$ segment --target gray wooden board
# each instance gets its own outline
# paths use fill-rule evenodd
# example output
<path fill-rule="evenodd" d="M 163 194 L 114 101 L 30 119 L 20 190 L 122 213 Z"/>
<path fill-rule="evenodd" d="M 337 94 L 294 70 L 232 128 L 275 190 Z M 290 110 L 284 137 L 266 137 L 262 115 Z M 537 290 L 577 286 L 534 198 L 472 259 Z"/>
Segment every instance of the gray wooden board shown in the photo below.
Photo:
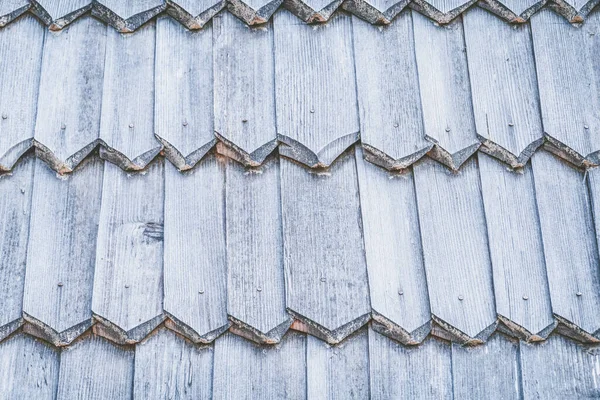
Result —
<path fill-rule="evenodd" d="M 283 240 L 287 306 L 297 317 L 310 326 L 316 324 L 314 328 L 320 329 L 324 339 L 330 342 L 338 342 L 368 321 L 370 312 L 369 291 L 362 233 L 356 165 L 354 150 L 347 153 L 326 172 L 310 171 L 287 159 L 281 159 L 281 204 L 283 219 Z"/>
<path fill-rule="evenodd" d="M 307 399 L 369 399 L 369 365 L 368 338 L 367 329 L 364 328 L 338 345 L 332 346 L 312 336 L 307 336 L 306 366 L 307 384 Z"/>
<path fill-rule="evenodd" d="M 42 338 L 57 344 L 68 343 L 91 326 L 92 322 L 91 306 L 95 263 L 96 259 L 96 240 L 102 193 L 103 162 L 96 157 L 87 160 L 76 173 L 63 177 L 59 176 L 41 161 L 36 160 L 32 199 L 32 204 L 23 307 L 23 312 L 41 323 L 40 329 L 51 328 L 51 334 Z"/>
<path fill-rule="evenodd" d="M 96 147 L 99 134 L 103 83 L 106 34 L 106 25 L 92 18 L 86 18 L 58 33 L 49 33 L 45 41 L 34 139 L 37 143 L 39 157 L 43 159 L 53 168 L 61 172 L 70 172 Z"/>
<path fill-rule="evenodd" d="M 412 17 L 411 12 L 405 12 L 398 16 L 391 25 L 384 27 L 375 27 L 357 17 L 353 17 L 353 30 L 361 137 L 362 144 L 368 152 L 369 160 L 388 169 L 404 168 L 421 158 L 433 145 L 425 140 L 414 43 Z"/>
<path fill-rule="evenodd" d="M 121 18 L 125 20 L 147 12 L 155 8 L 161 7 L 165 4 L 165 0 L 98 0 L 98 2 Z"/>
<path fill-rule="evenodd" d="M 39 85 L 40 69 L 44 36 L 44 28 L 33 16 L 26 16 L 0 30 L 0 60 L 6 60 L 0 64 L 0 120 L 0 171 L 10 170 L 17 161 L 31 146 L 33 137 Z"/>
<path fill-rule="evenodd" d="M 547 336 L 554 327 L 554 322 L 546 273 L 542 238 L 537 211 L 532 164 L 527 164 L 522 172 L 511 171 L 504 165 L 484 154 L 478 156 L 482 186 L 482 194 L 485 211 L 493 274 L 496 309 L 501 319 L 516 324 L 514 331 L 528 341 L 532 335 Z M 522 327 L 526 332 L 521 332 Z"/>
<path fill-rule="evenodd" d="M 60 400 L 82 399 L 91 400 L 116 399 L 130 399 L 133 388 L 134 368 L 134 353 L 133 349 L 118 347 L 97 336 L 91 335 L 62 350 L 60 357 L 60 367 L 58 387 L 56 398 Z"/>
<path fill-rule="evenodd" d="M 457 329 L 458 340 L 480 339 L 484 341 L 495 328 L 496 314 L 487 236 L 478 165 L 476 159 L 472 159 L 465 163 L 459 172 L 452 172 L 440 164 L 430 159 L 425 159 L 414 166 L 414 174 L 427 280 L 432 313 L 440 323 L 451 325 L 445 328 Z"/>
<path fill-rule="evenodd" d="M 183 11 L 193 18 L 197 19 L 201 22 L 206 23 L 208 19 L 225 6 L 225 2 L 222 0 L 167 0 L 167 2 L 171 8 L 179 9 Z M 200 28 L 203 26 L 195 26 L 191 25 L 192 28 Z M 181 22 L 185 23 L 190 20 L 188 18 Z M 173 15 L 171 10 L 168 11 Z"/>
<path fill-rule="evenodd" d="M 25 12 L 30 8 L 31 4 L 29 0 L 4 0 L 0 2 L 0 28 L 11 22 L 16 18 L 21 15 Z"/>
<path fill-rule="evenodd" d="M 546 152 L 537 152 L 532 160 L 538 210 L 545 254 L 547 272 L 553 312 L 591 335 L 600 330 L 600 281 L 598 249 L 594 228 L 594 222 L 587 185 L 584 174 Z"/>
<path fill-rule="evenodd" d="M 273 38 L 273 27 L 271 23 L 259 28 L 251 28 L 229 13 L 224 13 L 214 19 L 215 125 L 216 134 L 236 152 L 240 154 L 236 157 L 246 165 L 259 165 L 277 147 L 277 138 L 275 114 L 275 92 Z"/>
<path fill-rule="evenodd" d="M 49 25 L 51 30 L 56 30 L 61 29 L 73 21 L 80 16 L 92 9 L 92 0 L 37 0 L 32 2 L 32 6 L 31 11 L 43 21 L 47 25 Z"/>
<path fill-rule="evenodd" d="M 283 268 L 281 213 L 279 178 L 279 162 L 273 159 L 258 169 L 247 170 L 237 163 L 228 159 L 226 173 L 226 225 L 228 276 L 228 314 L 252 329 L 266 341 L 278 341 L 292 322 L 285 310 L 285 288 Z"/>
<path fill-rule="evenodd" d="M 452 386 L 451 353 L 450 345 L 436 339 L 431 338 L 418 346 L 405 346 L 369 329 L 369 362 L 371 399 L 452 399 Z"/>
<path fill-rule="evenodd" d="M 559 335 L 553 335 L 545 342 L 538 344 L 530 344 L 522 343 L 520 347 L 520 357 L 522 376 L 523 397 L 527 399 L 569 399 L 600 398 L 600 349 L 599 345 L 589 346 L 583 346 Z"/>
<path fill-rule="evenodd" d="M 448 13 L 466 4 L 472 3 L 472 0 L 427 0 L 428 3 L 436 9 L 443 13 Z"/>
<path fill-rule="evenodd" d="M 57 350 L 42 342 L 26 335 L 18 334 L 0 344 L 0 399 L 24 399 L 49 400 L 54 399 L 58 383 L 59 367 L 59 354 Z"/>
<path fill-rule="evenodd" d="M 227 0 L 227 7 L 228 11 L 249 25 L 258 25 L 265 24 L 279 8 L 282 4 L 284 0 Z"/>
<path fill-rule="evenodd" d="M 99 227 L 92 307 L 94 313 L 126 332 L 121 332 L 127 339 L 138 340 L 146 336 L 160 321 L 163 309 L 163 283 L 162 279 L 163 257 L 164 160 L 157 160 L 143 173 L 126 174 L 113 165 L 106 162 L 105 169 Z"/>
<path fill-rule="evenodd" d="M 136 346 L 135 353 L 135 365 L 133 399 L 210 399 L 212 394 L 213 348 L 196 346 L 173 333 L 165 329 L 161 329 L 149 338 Z"/>
<path fill-rule="evenodd" d="M 322 165 L 327 166 L 357 140 L 359 130 L 353 56 L 351 16 L 338 14 L 326 25 L 312 26 L 300 23 L 297 18 L 290 13 L 283 10 L 274 15 L 275 69 L 277 125 L 280 140 L 284 143 L 280 147 L 280 154 L 310 166 Z"/>
<path fill-rule="evenodd" d="M 364 161 L 357 150 L 357 163 L 365 250 L 369 281 L 370 296 L 374 320 L 388 326 L 390 335 L 399 340 L 412 343 L 419 342 L 429 333 L 431 317 L 426 279 L 423 262 L 422 249 L 413 175 L 411 170 L 400 173 L 391 173 Z"/>
<path fill-rule="evenodd" d="M 175 325 L 183 324 L 181 334 L 188 328 L 192 330 L 190 339 L 196 341 L 210 341 L 227 327 L 227 267 L 226 263 L 224 187 L 224 165 L 211 156 L 192 170 L 183 174 L 170 165 L 166 165 L 165 182 L 165 217 L 164 270 L 165 310 L 174 320 Z"/>
<path fill-rule="evenodd" d="M 163 143 L 167 157 L 180 169 L 192 168 L 215 144 L 213 129 L 213 100 L 212 29 L 210 25 L 201 31 L 189 31 L 183 26 L 167 16 L 158 18 L 156 40 L 156 85 L 155 112 L 156 136 Z"/>
<path fill-rule="evenodd" d="M 238 336 L 229 333 L 216 340 L 214 352 L 213 393 L 213 399 L 302 399 L 306 398 L 306 337 L 302 334 L 291 332 L 283 338 L 282 342 L 276 345 L 257 345 Z"/>
<path fill-rule="evenodd" d="M 19 327 L 22 316 L 23 295 L 25 280 L 25 268 L 27 253 L 27 245 L 29 234 L 29 227 L 34 161 L 34 157 L 26 157 L 11 174 L 0 175 L 0 238 L 0 295 L 0 341 Z"/>

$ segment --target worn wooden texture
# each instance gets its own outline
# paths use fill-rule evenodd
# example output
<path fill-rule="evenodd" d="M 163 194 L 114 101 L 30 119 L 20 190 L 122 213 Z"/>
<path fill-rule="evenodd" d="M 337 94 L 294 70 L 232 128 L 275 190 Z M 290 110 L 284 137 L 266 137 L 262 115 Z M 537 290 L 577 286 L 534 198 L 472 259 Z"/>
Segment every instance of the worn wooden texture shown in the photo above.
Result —
<path fill-rule="evenodd" d="M 582 23 L 586 18 L 586 21 L 592 18 L 587 19 L 588 15 L 600 1 L 597 0 L 556 0 L 548 3 L 548 8 L 552 10 L 566 18 L 568 22 L 575 23 Z"/>
<path fill-rule="evenodd" d="M 326 172 L 310 171 L 287 159 L 281 159 L 281 204 L 283 219 L 283 240 L 287 306 L 289 311 L 304 324 L 311 334 L 318 336 L 330 343 L 337 343 L 366 323 L 370 317 L 369 289 L 362 232 L 356 164 L 354 150 L 347 153 Z"/>
<path fill-rule="evenodd" d="M 307 383 L 307 398 L 314 399 L 368 399 L 370 394 L 369 387 L 369 345 L 367 329 L 363 329 L 334 347 L 312 336 L 307 337 L 306 365 Z"/>
<path fill-rule="evenodd" d="M 101 322 L 94 327 L 96 332 L 118 343 L 136 342 L 142 339 L 163 320 L 163 246 L 164 160 L 157 160 L 143 173 L 127 174 L 107 162 L 105 168 L 98 236 L 92 307 L 95 317 Z"/>
<path fill-rule="evenodd" d="M 227 5 L 228 11 L 249 25 L 258 25 L 267 23 L 274 13 L 282 4 L 284 0 L 228 0 Z"/>
<path fill-rule="evenodd" d="M 334 16 L 334 14 L 338 7 L 342 4 L 343 0 L 284 0 L 283 6 L 303 21 L 309 24 L 314 23 L 318 23 L 327 21 Z"/>
<path fill-rule="evenodd" d="M 141 29 L 134 35 L 122 35 L 110 28 L 107 32 L 107 39 L 100 136 L 106 147 L 100 148 L 100 156 L 124 169 L 135 170 L 143 169 L 163 148 L 154 136 L 154 120 L 155 24 L 152 23 Z"/>
<path fill-rule="evenodd" d="M 249 166 L 259 166 L 277 146 L 277 138 L 275 114 L 275 92 L 273 38 L 273 27 L 271 23 L 259 28 L 250 28 L 229 13 L 224 13 L 214 20 L 215 124 L 215 133 L 224 144 L 218 147 L 221 152 Z"/>
<path fill-rule="evenodd" d="M 0 175 L 0 238 L 0 295 L 0 340 L 2 340 L 17 329 L 22 324 L 22 310 L 28 240 L 34 163 L 33 157 L 26 157 L 11 174 Z"/>
<path fill-rule="evenodd" d="M 214 156 L 211 156 L 190 172 L 182 173 L 170 165 L 166 165 L 165 182 L 165 218 L 164 271 L 164 308 L 169 317 L 168 326 L 196 342 L 206 342 L 211 341 L 228 327 L 227 312 L 227 275 L 225 231 L 224 179 L 225 175 L 223 163 L 217 161 Z"/>
<path fill-rule="evenodd" d="M 475 8 L 465 14 L 463 18 L 473 105 L 477 134 L 483 145 L 481 150 L 516 168 L 524 166 L 536 149 L 542 144 L 544 134 L 541 121 L 537 85 L 535 62 L 529 25 L 510 25 L 482 9 Z"/>
<path fill-rule="evenodd" d="M 95 335 L 91 335 L 62 350 L 60 357 L 60 369 L 58 387 L 56 398 L 60 400 L 81 399 L 97 400 L 108 399 L 130 399 L 133 388 L 134 368 L 134 349 L 118 347 Z"/>
<path fill-rule="evenodd" d="M 167 5 L 165 0 L 95 0 L 92 13 L 95 17 L 104 21 L 112 26 L 119 31 L 124 33 L 133 32 L 166 9 Z"/>
<path fill-rule="evenodd" d="M 343 14 L 336 15 L 330 23 L 314 27 L 300 23 L 293 15 L 286 11 L 281 11 L 274 16 L 275 72 L 278 137 L 281 142 L 280 154 L 312 167 L 323 167 L 328 165 L 360 138 L 357 108 L 351 17 Z"/>
<path fill-rule="evenodd" d="M 60 30 L 82 15 L 91 10 L 93 4 L 92 0 L 36 0 L 32 2 L 32 12 L 53 30 Z"/>
<path fill-rule="evenodd" d="M 96 241 L 102 194 L 103 162 L 96 157 L 86 162 L 77 172 L 66 177 L 59 177 L 44 164 L 40 160 L 36 160 L 32 199 L 29 242 L 28 241 L 26 275 L 23 306 L 23 310 L 27 323 L 25 330 L 56 345 L 67 345 L 92 325 L 91 305 L 96 254 Z"/>
<path fill-rule="evenodd" d="M 520 391 L 520 375 L 519 344 L 516 340 L 510 339 L 499 334 L 495 334 L 483 346 L 462 346 L 452 343 L 452 364 L 453 394 L 455 399 L 518 399 L 522 397 Z"/>
<path fill-rule="evenodd" d="M 416 201 L 413 175 L 411 171 L 400 173 L 391 173 L 363 161 L 360 152 L 357 150 L 357 161 L 363 229 L 373 322 L 374 329 L 406 344 L 415 344 L 421 342 L 431 330 L 431 317 L 425 272 L 423 263 L 422 248 Z"/>
<path fill-rule="evenodd" d="M 30 9 L 31 5 L 30 0 L 4 0 L 0 2 L 0 27 L 3 27 L 17 18 Z"/>
<path fill-rule="evenodd" d="M 478 158 L 482 185 L 482 195 L 484 203 L 494 282 L 494 295 L 498 317 L 512 333 L 526 340 L 543 340 L 555 327 L 545 266 L 544 250 L 537 209 L 533 173 L 530 163 L 521 172 L 510 171 L 505 165 L 481 153 Z"/>
<path fill-rule="evenodd" d="M 388 27 L 378 29 L 354 16 L 353 23 L 356 72 L 360 118 L 361 141 L 366 156 L 369 161 L 391 170 L 406 168 L 424 155 L 432 148 L 432 144 L 425 140 L 421 102 L 415 53 L 412 18 L 411 12 L 404 12 Z"/>
<path fill-rule="evenodd" d="M 438 26 L 422 15 L 413 12 L 415 49 L 421 93 L 423 116 L 426 137 L 435 145 L 429 155 L 453 169 L 458 169 L 481 145 L 477 138 L 472 106 L 466 52 L 461 18 L 445 26 Z"/>
<path fill-rule="evenodd" d="M 589 346 L 583 346 L 559 335 L 553 335 L 545 342 L 538 344 L 530 344 L 522 343 L 520 347 L 520 355 L 522 378 L 523 397 L 527 399 L 569 399 L 600 398 L 600 349 L 599 345 Z"/>
<path fill-rule="evenodd" d="M 414 174 L 427 280 L 433 318 L 452 339 L 461 342 L 484 342 L 496 327 L 496 311 L 494 305 L 494 294 L 492 280 L 492 275 L 478 165 L 476 159 L 472 159 L 463 165 L 459 172 L 452 172 L 433 160 L 426 159 L 414 166 Z"/>
<path fill-rule="evenodd" d="M 213 132 L 213 102 L 212 29 L 210 25 L 203 31 L 189 31 L 169 17 L 162 17 L 157 20 L 156 47 L 156 86 L 155 111 L 156 137 L 164 145 L 166 157 L 181 170 L 190 169 L 203 158 L 216 142 Z"/>
<path fill-rule="evenodd" d="M 44 39 L 44 28 L 31 16 L 25 16 L 16 22 L 0 30 L 0 60 L 4 60 L 0 65 L 0 121 L 0 172 L 10 170 L 22 155 L 31 148 L 36 114 L 42 51 Z"/>
<path fill-rule="evenodd" d="M 594 230 L 594 222 L 587 185 L 584 174 L 546 152 L 537 152 L 532 159 L 533 170 L 538 210 L 543 241 L 547 273 L 553 311 L 556 316 L 571 332 L 564 332 L 580 340 L 598 340 L 600 331 L 600 281 L 598 247 Z"/>
<path fill-rule="evenodd" d="M 547 3 L 547 0 L 487 0 L 484 2 L 478 2 L 478 6 L 492 13 L 508 22 L 517 23 L 525 23 L 530 17 Z"/>
<path fill-rule="evenodd" d="M 212 397 L 213 348 L 196 346 L 186 341 L 182 338 L 164 329 L 160 329 L 149 338 L 136 346 L 135 353 L 135 365 L 133 399 L 208 399 Z"/>
<path fill-rule="evenodd" d="M 345 0 L 342 4 L 342 8 L 357 16 L 363 20 L 375 25 L 389 24 L 404 10 L 411 1 L 412 0 Z"/>
<path fill-rule="evenodd" d="M 372 330 L 369 330 L 369 345 L 370 397 L 374 399 L 445 399 L 452 398 L 451 350 L 449 345 L 439 340 L 431 338 L 418 346 L 404 346 Z"/>
<path fill-rule="evenodd" d="M 279 184 L 279 162 L 274 159 L 258 169 L 247 170 L 230 159 L 227 163 L 226 180 L 226 223 L 228 286 L 228 312 L 234 324 L 232 328 L 237 333 L 255 341 L 270 343 L 278 342 L 291 324 L 291 319 L 285 309 L 285 288 L 283 267 L 280 189 Z"/>
<path fill-rule="evenodd" d="M 274 346 L 258 345 L 232 334 L 227 334 L 215 341 L 213 380 L 213 399 L 301 399 L 306 398 L 306 337 L 302 334 L 291 332 L 283 338 L 282 342 Z"/>
<path fill-rule="evenodd" d="M 36 150 L 38 157 L 47 162 L 52 168 L 61 173 L 70 172 L 88 155 L 97 147 L 100 125 L 106 39 L 106 25 L 92 18 L 85 18 L 59 34 L 48 34 L 44 46 L 35 131 Z"/>
<path fill-rule="evenodd" d="M 226 6 L 227 2 L 226 0 L 166 0 L 168 6 L 167 13 L 184 25 L 187 29 L 201 29 L 220 11 Z"/>
<path fill-rule="evenodd" d="M 59 352 L 43 342 L 22 334 L 17 334 L 0 344 L 0 399 L 20 399 L 53 400 L 55 396 L 58 383 L 59 367 Z"/>

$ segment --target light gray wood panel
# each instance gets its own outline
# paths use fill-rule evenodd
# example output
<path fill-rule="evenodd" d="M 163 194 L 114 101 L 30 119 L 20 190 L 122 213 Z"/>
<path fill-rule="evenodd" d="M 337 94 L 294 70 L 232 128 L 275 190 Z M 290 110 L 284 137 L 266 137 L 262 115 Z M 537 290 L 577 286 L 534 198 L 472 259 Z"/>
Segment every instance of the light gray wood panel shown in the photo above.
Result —
<path fill-rule="evenodd" d="M 166 0 L 98 0 L 94 2 L 93 15 L 111 25 L 116 29 L 121 32 L 127 33 L 136 30 L 145 23 L 166 9 Z"/>
<path fill-rule="evenodd" d="M 454 399 L 521 399 L 519 355 L 519 343 L 515 340 L 509 339 L 499 334 L 495 334 L 482 346 L 463 346 L 452 344 L 452 367 L 453 389 Z"/>
<path fill-rule="evenodd" d="M 62 350 L 60 358 L 60 369 L 58 387 L 56 398 L 60 400 L 83 399 L 93 400 L 112 399 L 130 399 L 133 389 L 134 367 L 134 349 L 118 347 L 97 336 L 91 335 Z"/>
<path fill-rule="evenodd" d="M 226 179 L 226 224 L 228 279 L 228 312 L 235 324 L 233 328 L 238 333 L 256 341 L 269 343 L 278 342 L 291 324 L 291 319 L 285 309 L 285 288 L 283 268 L 281 213 L 279 178 L 279 162 L 274 159 L 258 169 L 246 170 L 236 162 L 229 160 L 227 164 Z"/>
<path fill-rule="evenodd" d="M 30 9 L 31 5 L 30 0 L 3 0 L 0 4 L 0 27 L 3 27 Z"/>
<path fill-rule="evenodd" d="M 37 155 L 60 173 L 70 172 L 89 154 L 95 149 L 99 137 L 106 40 L 106 25 L 92 18 L 85 18 L 58 34 L 48 34 L 45 41 L 35 131 Z"/>
<path fill-rule="evenodd" d="M 447 25 L 437 25 L 426 17 L 417 13 L 413 13 L 414 35 L 425 131 L 427 138 L 436 144 L 431 156 L 453 169 L 458 169 L 478 148 L 480 144 L 477 138 L 472 106 L 468 69 L 462 22 L 460 18 Z"/>
<path fill-rule="evenodd" d="M 487 236 L 478 165 L 476 159 L 472 159 L 465 163 L 459 172 L 452 172 L 433 160 L 426 159 L 414 166 L 414 173 L 426 273 L 432 312 L 435 320 L 456 340 L 461 342 L 484 341 L 495 330 L 496 314 Z"/>
<path fill-rule="evenodd" d="M 26 16 L 0 30 L 0 59 L 9 61 L 2 62 L 0 66 L 0 120 L 0 172 L 10 170 L 22 155 L 31 147 L 34 130 L 42 52 L 44 37 L 44 27 L 31 16 Z"/>
<path fill-rule="evenodd" d="M 135 347 L 135 371 L 133 395 L 133 399 L 206 399 L 211 398 L 212 392 L 213 352 L 212 347 L 202 347 L 193 345 L 166 329 L 161 329 L 149 338 Z"/>
<path fill-rule="evenodd" d="M 63 177 L 58 176 L 39 160 L 36 160 L 32 199 L 32 204 L 23 307 L 25 318 L 31 324 L 26 326 L 26 331 L 58 345 L 68 344 L 92 325 L 91 305 L 96 254 L 96 241 L 102 194 L 103 162 L 97 158 L 87 160 L 76 173 Z"/>
<path fill-rule="evenodd" d="M 284 254 L 287 306 L 294 316 L 305 324 L 311 333 L 331 343 L 337 343 L 369 321 L 371 311 L 366 263 L 363 242 L 355 155 L 353 151 L 347 153 L 326 172 L 310 171 L 287 159 L 281 159 L 281 178 Z"/>
<path fill-rule="evenodd" d="M 415 399 L 452 399 L 452 389 L 451 352 L 450 346 L 444 342 L 431 338 L 418 346 L 404 346 L 372 330 L 369 330 L 369 362 L 371 399 L 378 399 L 408 398 Z"/>
<path fill-rule="evenodd" d="M 520 350 L 523 394 L 525 399 L 571 399 L 596 398 L 600 397 L 600 349 L 599 345 L 591 346 L 584 346 L 558 335 L 553 335 L 548 341 L 537 344 L 531 344 L 521 343 Z"/>
<path fill-rule="evenodd" d="M 163 250 L 164 160 L 157 160 L 143 173 L 127 174 L 107 162 L 105 167 L 99 225 L 92 307 L 94 314 L 102 322 L 94 327 L 98 332 L 117 342 L 133 342 L 141 340 L 162 321 L 163 301 Z"/>
<path fill-rule="evenodd" d="M 168 7 L 166 12 L 189 29 L 201 29 L 220 11 L 225 7 L 227 3 L 226 0 L 167 0 Z"/>
<path fill-rule="evenodd" d="M 47 25 L 49 25 L 51 30 L 60 30 L 80 16 L 92 9 L 92 0 L 36 0 L 32 2 L 32 12 L 42 20 Z"/>
<path fill-rule="evenodd" d="M 409 166 L 431 149 L 432 144 L 425 140 L 413 33 L 412 16 L 410 12 L 405 12 L 395 19 L 393 24 L 384 28 L 378 28 L 363 20 L 353 16 L 354 43 L 359 110 L 360 116 L 361 142 L 368 160 L 387 169 L 401 169 Z"/>
<path fill-rule="evenodd" d="M 423 340 L 431 328 L 431 317 L 425 272 L 423 263 L 422 248 L 413 176 L 410 170 L 399 173 L 390 173 L 362 160 L 361 153 L 357 150 L 357 160 L 361 207 L 366 259 L 368 271 L 372 316 L 375 321 L 372 325 L 375 329 L 405 343 L 415 344 Z"/>
<path fill-rule="evenodd" d="M 537 210 L 532 166 L 528 163 L 522 171 L 517 172 L 507 169 L 505 165 L 481 153 L 478 158 L 482 185 L 482 195 L 484 204 L 493 274 L 496 309 L 500 320 L 506 324 L 513 333 L 526 340 L 545 338 L 555 326 L 552 310 L 545 266 L 543 243 Z"/>
<path fill-rule="evenodd" d="M 167 325 L 196 342 L 204 342 L 211 341 L 228 327 L 227 312 L 227 274 L 225 232 L 225 212 L 224 193 L 225 175 L 223 162 L 216 160 L 214 156 L 210 156 L 206 160 L 189 172 L 181 173 L 172 166 L 166 166 L 165 181 L 165 233 L 164 256 L 164 287 L 165 293 L 164 308 L 170 317 Z"/>
<path fill-rule="evenodd" d="M 0 340 L 4 339 L 21 325 L 27 251 L 27 245 L 29 234 L 29 228 L 34 162 L 34 157 L 26 157 L 11 174 L 0 175 L 0 238 L 0 295 Z"/>
<path fill-rule="evenodd" d="M 307 381 L 307 398 L 312 399 L 369 399 L 369 347 L 367 329 L 365 328 L 336 346 L 332 346 L 312 336 L 307 337 L 306 367 Z"/>
<path fill-rule="evenodd" d="M 275 65 L 276 98 L 278 135 L 281 142 L 280 154 L 312 167 L 329 165 L 342 153 L 358 139 L 359 133 L 353 53 L 351 16 L 338 13 L 328 25 L 312 26 L 301 24 L 291 13 L 283 10 L 274 15 Z"/>
<path fill-rule="evenodd" d="M 282 342 L 274 346 L 258 345 L 232 334 L 227 334 L 216 340 L 214 354 L 213 399 L 223 399 L 306 399 L 306 336 L 292 331 L 283 338 Z"/>
<path fill-rule="evenodd" d="M 18 334 L 0 344 L 0 398 L 5 400 L 14 399 L 54 399 L 58 383 L 59 365 L 59 352 L 43 342 L 22 334 Z"/>
<path fill-rule="evenodd" d="M 544 248 L 547 272 L 553 311 L 562 321 L 576 330 L 582 330 L 588 334 L 597 335 L 600 328 L 600 279 L 598 249 L 594 229 L 594 222 L 587 185 L 584 174 L 546 152 L 537 152 L 532 159 L 537 203 Z"/>
<path fill-rule="evenodd" d="M 273 42 L 273 27 L 271 23 L 255 29 L 249 27 L 229 13 L 224 13 L 214 20 L 215 120 L 215 133 L 226 146 L 221 152 L 230 153 L 232 157 L 248 166 L 256 166 L 261 164 L 277 145 L 277 138 L 275 114 L 275 88 Z"/>
<path fill-rule="evenodd" d="M 101 148 L 100 155 L 107 160 L 125 169 L 138 170 L 144 168 L 163 148 L 154 136 L 154 104 L 155 42 L 155 24 L 151 23 L 141 29 L 134 35 L 122 35 L 112 29 L 108 29 L 101 119 L 100 137 L 108 148 Z"/>
<path fill-rule="evenodd" d="M 529 24 L 511 25 L 482 9 L 475 7 L 463 16 L 466 45 L 473 100 L 473 108 L 477 133 L 483 145 L 482 150 L 491 155 L 514 167 L 522 167 L 544 140 L 539 106 L 535 62 Z"/>
<path fill-rule="evenodd" d="M 216 142 L 213 132 L 213 98 L 212 29 L 209 25 L 205 30 L 194 32 L 188 30 L 169 17 L 158 18 L 156 40 L 156 79 L 155 118 L 157 139 L 164 145 L 167 158 L 180 169 L 189 169 L 203 158 Z"/>

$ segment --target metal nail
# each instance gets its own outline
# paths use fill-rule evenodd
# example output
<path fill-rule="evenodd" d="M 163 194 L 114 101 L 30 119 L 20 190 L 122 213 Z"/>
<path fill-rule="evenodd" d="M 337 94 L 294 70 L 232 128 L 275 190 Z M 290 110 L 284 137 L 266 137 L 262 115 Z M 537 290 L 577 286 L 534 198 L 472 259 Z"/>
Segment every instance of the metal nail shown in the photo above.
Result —
<path fill-rule="evenodd" d="M 580 297 L 581 295 L 582 297 L 582 292 L 577 292 L 576 295 Z"/>
<path fill-rule="evenodd" d="M 256 291 L 257 290 L 259 292 L 263 291 L 262 290 L 262 288 L 261 287 L 257 287 Z"/>
<path fill-rule="evenodd" d="M 402 296 L 404 293 L 403 291 L 398 291 L 398 294 Z"/>
<path fill-rule="evenodd" d="M 451 131 L 450 127 L 448 127 L 444 130 L 447 132 L 450 132 Z"/>
<path fill-rule="evenodd" d="M 126 283 L 125 288 L 129 288 L 131 286 L 127 284 Z"/>
<path fill-rule="evenodd" d="M 9 117 L 8 116 L 7 114 L 2 114 L 2 119 L 5 120 Z"/>
<path fill-rule="evenodd" d="M 458 297 L 459 301 L 463 301 L 464 300 L 464 296 L 463 295 L 459 295 Z"/>
<path fill-rule="evenodd" d="M 584 129 L 588 130 L 589 128 L 589 126 L 588 125 L 584 125 Z"/>
<path fill-rule="evenodd" d="M 58 285 L 60 287 L 64 286 L 63 285 L 63 283 L 62 282 L 58 282 L 57 286 Z"/>
<path fill-rule="evenodd" d="M 320 280 L 322 282 L 326 282 L 326 278 L 325 277 L 321 277 Z"/>
<path fill-rule="evenodd" d="M 528 296 L 524 295 L 523 298 L 523 300 L 527 300 L 530 298 Z"/>
<path fill-rule="evenodd" d="M 515 126 L 514 125 L 514 123 L 510 122 L 508 125 L 511 127 Z"/>
<path fill-rule="evenodd" d="M 243 119 L 242 121 L 243 123 L 247 123 L 249 121 L 247 119 Z"/>
<path fill-rule="evenodd" d="M 188 126 L 188 122 L 186 121 L 184 121 L 183 124 L 184 127 L 187 127 Z"/>
<path fill-rule="evenodd" d="M 65 123 L 61 124 L 61 130 L 65 130 L 66 129 L 66 125 L 64 124 Z"/>
<path fill-rule="evenodd" d="M 199 290 L 199 294 L 204 294 L 204 290 Z"/>
<path fill-rule="evenodd" d="M 311 108 L 310 113 L 314 113 L 315 111 L 316 110 L 312 109 Z"/>
<path fill-rule="evenodd" d="M 395 128 L 398 128 L 399 126 L 398 122 L 397 124 L 396 122 L 394 125 Z"/>
<path fill-rule="evenodd" d="M 132 122 L 130 125 L 129 123 L 129 128 L 134 128 L 134 124 Z"/>

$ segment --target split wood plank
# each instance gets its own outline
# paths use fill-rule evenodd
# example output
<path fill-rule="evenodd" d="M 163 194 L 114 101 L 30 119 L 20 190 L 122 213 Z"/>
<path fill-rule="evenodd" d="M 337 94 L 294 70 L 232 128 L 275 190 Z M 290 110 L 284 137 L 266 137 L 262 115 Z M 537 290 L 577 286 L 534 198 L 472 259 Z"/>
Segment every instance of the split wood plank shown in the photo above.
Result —
<path fill-rule="evenodd" d="M 42 20 L 45 24 L 49 26 L 51 30 L 58 30 L 62 29 L 79 17 L 91 10 L 93 4 L 92 0 L 37 0 L 32 2 L 32 12 Z"/>
<path fill-rule="evenodd" d="M 219 13 L 227 4 L 227 0 L 167 0 L 167 13 L 182 24 L 189 29 L 201 29 Z"/>
<path fill-rule="evenodd" d="M 125 33 L 129 33 L 136 30 L 166 9 L 167 4 L 165 0 L 95 0 L 92 15 L 104 21 L 112 26 L 119 31 Z"/>

